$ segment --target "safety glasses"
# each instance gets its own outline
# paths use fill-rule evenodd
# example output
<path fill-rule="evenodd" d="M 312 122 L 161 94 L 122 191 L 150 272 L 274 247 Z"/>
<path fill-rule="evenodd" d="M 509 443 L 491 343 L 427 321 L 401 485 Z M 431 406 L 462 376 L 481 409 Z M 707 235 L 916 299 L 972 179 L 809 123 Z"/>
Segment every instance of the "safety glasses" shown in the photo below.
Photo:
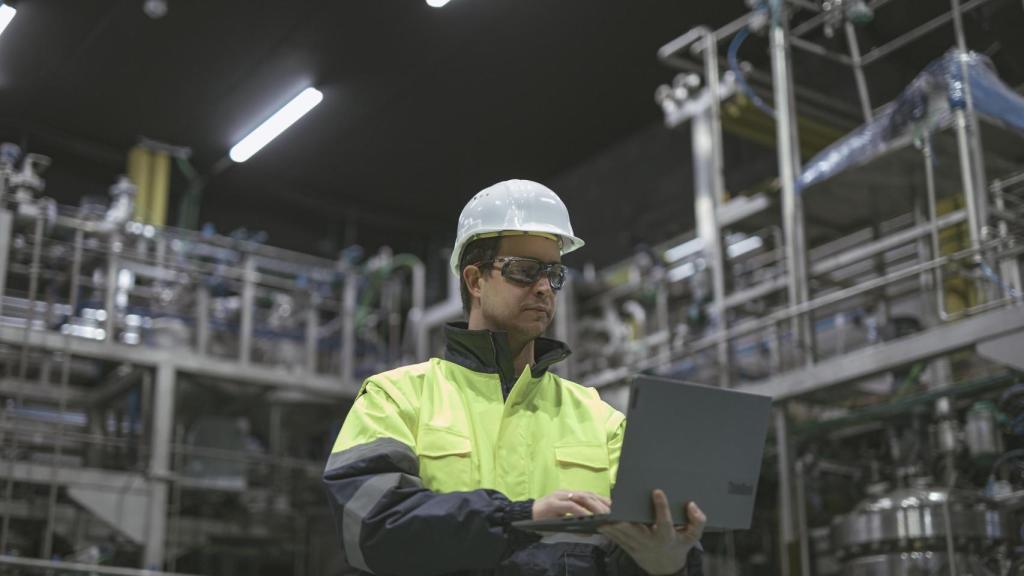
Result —
<path fill-rule="evenodd" d="M 525 285 L 532 285 L 543 275 L 547 276 L 552 290 L 557 291 L 561 289 L 564 284 L 567 267 L 559 263 L 547 263 L 531 258 L 507 256 L 509 257 L 500 257 L 490 261 L 483 261 L 475 264 L 478 268 L 495 267 L 496 263 L 501 263 L 500 270 L 502 277 L 508 280 Z"/>

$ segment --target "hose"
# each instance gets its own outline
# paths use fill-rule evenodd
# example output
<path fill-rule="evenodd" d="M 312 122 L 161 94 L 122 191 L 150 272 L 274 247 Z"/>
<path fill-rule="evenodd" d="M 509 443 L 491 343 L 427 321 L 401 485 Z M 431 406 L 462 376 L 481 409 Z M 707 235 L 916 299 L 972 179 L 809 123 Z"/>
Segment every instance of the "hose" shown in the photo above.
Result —
<path fill-rule="evenodd" d="M 979 264 L 984 276 L 991 282 L 1002 288 L 1012 298 L 1018 300 L 1024 299 L 1024 295 L 1002 279 L 997 273 L 995 273 L 989 265 L 982 260 Z"/>
<path fill-rule="evenodd" d="M 388 265 L 366 275 L 366 279 L 370 286 L 364 290 L 359 299 L 355 318 L 356 326 L 361 328 L 372 312 L 371 303 L 378 292 L 376 288 L 396 270 L 402 267 L 410 268 L 422 262 L 416 255 L 403 253 L 392 257 Z"/>
<path fill-rule="evenodd" d="M 897 398 L 905 396 L 919 381 L 921 375 L 925 367 L 925 362 L 919 362 L 913 365 L 909 373 L 895 390 L 893 396 Z"/>
<path fill-rule="evenodd" d="M 730 69 L 733 71 L 738 86 L 743 93 L 756 107 L 769 116 L 775 118 L 775 110 L 770 106 L 757 94 L 753 90 L 748 83 L 745 75 L 738 62 L 738 53 L 739 49 L 743 43 L 750 35 L 750 30 L 749 26 L 745 26 L 734 36 L 729 45 L 727 52 L 727 58 Z"/>
<path fill-rule="evenodd" d="M 1024 449 L 1015 449 L 1005 453 L 998 459 L 996 461 L 991 468 L 990 477 L 994 475 L 999 467 L 1009 461 L 1020 458 L 1024 458 Z"/>

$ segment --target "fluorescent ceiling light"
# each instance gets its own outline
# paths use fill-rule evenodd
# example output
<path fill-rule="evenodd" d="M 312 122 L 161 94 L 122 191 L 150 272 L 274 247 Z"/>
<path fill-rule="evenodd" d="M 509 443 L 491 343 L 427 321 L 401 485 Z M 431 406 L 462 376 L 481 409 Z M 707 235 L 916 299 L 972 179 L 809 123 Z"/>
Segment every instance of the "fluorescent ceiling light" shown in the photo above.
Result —
<path fill-rule="evenodd" d="M 678 261 L 695 254 L 699 252 L 703 249 L 703 241 L 699 238 L 695 238 L 667 250 L 664 255 L 666 261 L 670 263 Z"/>
<path fill-rule="evenodd" d="M 4 4 L 0 4 L 0 34 L 4 33 L 3 32 L 13 19 L 17 12 L 16 9 L 11 6 Z"/>
<path fill-rule="evenodd" d="M 450 0 L 426 0 L 426 3 L 430 6 L 436 8 L 440 8 L 448 4 Z"/>
<path fill-rule="evenodd" d="M 229 150 L 229 155 L 232 160 L 239 163 L 247 160 L 314 107 L 319 104 L 323 97 L 322 92 L 312 87 L 308 87 Z"/>

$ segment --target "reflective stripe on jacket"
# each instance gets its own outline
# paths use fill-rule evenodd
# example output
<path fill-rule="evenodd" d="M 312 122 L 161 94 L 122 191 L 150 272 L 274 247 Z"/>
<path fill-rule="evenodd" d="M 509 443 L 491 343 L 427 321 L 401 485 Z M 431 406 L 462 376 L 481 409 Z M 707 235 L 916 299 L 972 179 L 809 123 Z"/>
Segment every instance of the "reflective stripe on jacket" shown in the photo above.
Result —
<path fill-rule="evenodd" d="M 464 325 L 448 325 L 445 357 L 392 370 L 367 379 L 346 419 L 329 458 L 324 475 L 349 573 L 400 574 L 590 574 L 625 575 L 644 574 L 628 555 L 601 537 L 582 537 L 557 534 L 542 539 L 509 527 L 512 521 L 530 518 L 533 500 L 558 489 L 591 491 L 608 497 L 616 475 L 625 423 L 623 415 L 600 399 L 597 392 L 556 376 L 547 369 L 570 354 L 564 343 L 542 338 L 535 340 L 535 362 L 516 379 L 505 333 L 466 330 Z M 700 553 L 690 554 L 689 576 L 700 574 Z"/>

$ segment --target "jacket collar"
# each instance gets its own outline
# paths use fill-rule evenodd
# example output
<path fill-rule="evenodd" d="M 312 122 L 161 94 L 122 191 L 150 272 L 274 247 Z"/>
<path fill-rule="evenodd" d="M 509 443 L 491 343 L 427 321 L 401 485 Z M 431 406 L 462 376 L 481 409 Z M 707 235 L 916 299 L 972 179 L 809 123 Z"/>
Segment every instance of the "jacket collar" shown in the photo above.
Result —
<path fill-rule="evenodd" d="M 513 360 L 506 332 L 485 330 L 469 330 L 466 322 L 454 322 L 446 325 L 445 330 L 446 342 L 445 359 L 471 370 L 478 372 L 499 374 L 503 383 L 514 383 L 517 378 L 514 372 Z M 532 377 L 543 376 L 552 365 L 567 358 L 571 353 L 567 345 L 557 340 L 541 337 L 534 339 L 534 363 L 531 369 Z"/>

